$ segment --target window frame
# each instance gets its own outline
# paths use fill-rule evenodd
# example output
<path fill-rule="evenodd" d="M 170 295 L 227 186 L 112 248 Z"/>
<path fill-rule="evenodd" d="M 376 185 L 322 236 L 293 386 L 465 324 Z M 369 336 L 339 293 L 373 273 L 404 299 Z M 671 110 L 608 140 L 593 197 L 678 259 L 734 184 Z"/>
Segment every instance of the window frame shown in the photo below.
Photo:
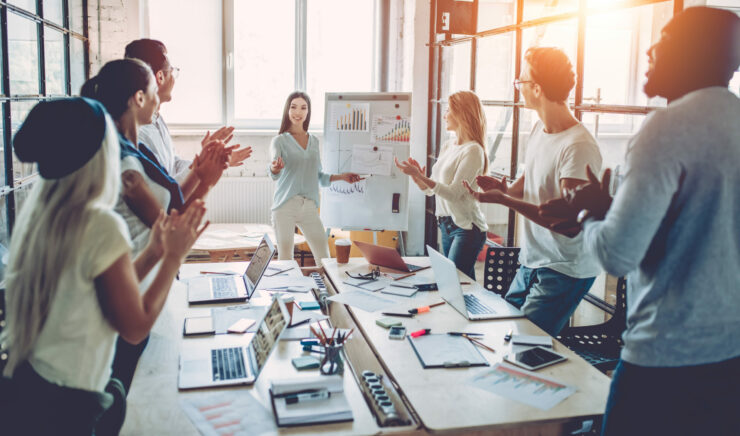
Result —
<path fill-rule="evenodd" d="M 555 14 L 524 21 L 523 16 L 524 0 L 515 0 L 516 16 L 514 24 L 486 29 L 471 35 L 464 36 L 436 33 L 436 17 L 439 0 L 434 0 L 431 5 L 430 24 L 429 51 L 430 56 L 429 67 L 430 82 L 428 100 L 429 113 L 427 131 L 428 138 L 427 153 L 427 168 L 431 168 L 436 161 L 444 134 L 442 127 L 442 113 L 446 105 L 447 85 L 450 68 L 449 62 L 445 62 L 444 47 L 470 42 L 471 46 L 470 63 L 470 90 L 475 92 L 478 41 L 483 38 L 506 34 L 514 34 L 514 76 L 511 80 L 518 78 L 522 67 L 522 57 L 525 49 L 522 45 L 522 34 L 524 29 L 577 19 L 577 53 L 575 65 L 576 80 L 574 101 L 569 104 L 579 122 L 585 113 L 603 114 L 607 113 L 632 115 L 639 114 L 647 114 L 660 106 L 648 106 L 584 103 L 583 89 L 584 81 L 586 23 L 589 16 L 600 14 L 613 10 L 624 10 L 636 7 L 664 3 L 673 3 L 673 16 L 684 9 L 684 0 L 621 0 L 608 5 L 589 9 L 587 0 L 580 0 L 576 11 Z M 482 100 L 483 107 L 506 107 L 512 110 L 511 130 L 506 133 L 511 135 L 511 154 L 509 179 L 514 179 L 519 171 L 519 158 L 520 114 L 523 104 L 519 90 L 515 88 L 512 100 Z M 425 243 L 433 247 L 437 247 L 437 238 L 434 196 L 426 198 L 425 224 Z M 513 247 L 516 233 L 517 213 L 509 209 L 507 225 L 506 245 Z M 635 82 L 629 85 L 635 88 Z"/>
<path fill-rule="evenodd" d="M 34 3 L 36 10 L 30 11 L 9 2 L 0 0 L 0 31 L 2 35 L 0 43 L 0 57 L 2 61 L 2 81 L 0 88 L 0 104 L 2 108 L 2 137 L 5 177 L 0 187 L 0 201 L 6 201 L 5 229 L 0 230 L 10 236 L 16 220 L 16 193 L 29 188 L 39 179 L 36 169 L 32 175 L 16 177 L 14 173 L 14 160 L 12 143 L 13 125 L 11 104 L 22 102 L 34 103 L 62 98 L 73 95 L 72 84 L 72 40 L 82 41 L 84 58 L 83 60 L 85 80 L 89 78 L 89 44 L 87 6 L 87 0 L 81 0 L 82 22 L 82 33 L 73 30 L 70 18 L 70 0 L 62 0 L 62 9 L 63 19 L 61 24 L 44 18 L 44 0 L 36 0 Z M 8 54 L 10 36 L 8 34 L 8 19 L 10 13 L 35 24 L 38 53 L 36 61 L 38 66 L 38 94 L 13 94 L 11 85 L 10 62 Z M 63 56 L 64 94 L 48 94 L 46 84 L 46 35 L 47 28 L 62 33 Z"/>

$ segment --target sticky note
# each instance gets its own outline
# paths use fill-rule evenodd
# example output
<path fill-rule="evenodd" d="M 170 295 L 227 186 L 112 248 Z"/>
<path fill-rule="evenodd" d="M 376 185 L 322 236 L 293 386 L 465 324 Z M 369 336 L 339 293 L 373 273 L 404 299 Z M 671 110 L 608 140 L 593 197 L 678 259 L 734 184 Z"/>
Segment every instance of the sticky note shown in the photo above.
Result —
<path fill-rule="evenodd" d="M 292 363 L 294 367 L 298 370 L 312 369 L 319 368 L 320 362 L 316 357 L 312 356 L 300 356 L 292 359 Z"/>
<path fill-rule="evenodd" d="M 313 310 L 320 309 L 320 305 L 317 302 L 313 301 L 309 301 L 305 302 L 300 302 L 298 303 L 302 311 L 303 310 Z"/>
<path fill-rule="evenodd" d="M 255 322 L 253 319 L 242 318 L 229 327 L 227 330 L 230 333 L 245 333 L 249 327 L 251 327 Z"/>

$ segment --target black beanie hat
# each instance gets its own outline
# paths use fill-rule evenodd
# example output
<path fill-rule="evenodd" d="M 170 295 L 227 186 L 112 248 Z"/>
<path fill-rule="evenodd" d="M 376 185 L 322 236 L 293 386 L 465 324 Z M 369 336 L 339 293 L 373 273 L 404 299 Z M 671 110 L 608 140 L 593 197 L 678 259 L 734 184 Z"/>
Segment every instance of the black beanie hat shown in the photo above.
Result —
<path fill-rule="evenodd" d="M 85 98 L 70 98 L 57 100 L 40 102 L 32 109 L 13 139 L 14 151 L 21 162 L 36 162 L 41 176 L 46 179 L 59 179 L 72 173 L 86 164 L 101 147 L 106 127 L 105 116 L 106 112 L 102 104 L 94 100 Z"/>

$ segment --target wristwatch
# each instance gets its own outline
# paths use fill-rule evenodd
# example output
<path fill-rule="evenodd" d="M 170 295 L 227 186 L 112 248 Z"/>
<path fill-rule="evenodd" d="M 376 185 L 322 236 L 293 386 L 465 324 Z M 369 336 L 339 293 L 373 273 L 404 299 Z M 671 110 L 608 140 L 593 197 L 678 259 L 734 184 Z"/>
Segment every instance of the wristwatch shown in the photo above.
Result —
<path fill-rule="evenodd" d="M 592 212 L 588 209 L 582 209 L 578 214 L 576 220 L 578 224 L 583 225 L 583 224 L 588 218 L 592 218 Z"/>

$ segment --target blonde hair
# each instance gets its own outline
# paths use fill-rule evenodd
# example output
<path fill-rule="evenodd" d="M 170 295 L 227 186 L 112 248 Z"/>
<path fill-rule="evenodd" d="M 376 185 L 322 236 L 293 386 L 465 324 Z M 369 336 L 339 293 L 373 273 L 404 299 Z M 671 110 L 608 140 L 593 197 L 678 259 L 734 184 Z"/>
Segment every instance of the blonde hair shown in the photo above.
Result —
<path fill-rule="evenodd" d="M 120 153 L 116 127 L 109 115 L 106 115 L 106 133 L 101 147 L 87 163 L 70 175 L 57 179 L 41 179 L 35 183 L 19 215 L 11 238 L 9 260 L 6 278 L 7 326 L 0 339 L 9 348 L 9 358 L 3 374 L 11 377 L 16 367 L 28 359 L 42 330 L 58 290 L 58 279 L 64 270 L 79 253 L 79 241 L 84 233 L 92 211 L 98 209 L 112 210 L 118 198 L 120 185 Z"/>
<path fill-rule="evenodd" d="M 450 95 L 448 101 L 449 109 L 458 122 L 457 135 L 458 138 L 467 137 L 478 143 L 483 148 L 483 174 L 487 174 L 488 170 L 488 159 L 485 139 L 487 122 L 482 105 L 476 94 L 470 91 L 460 91 Z"/>

